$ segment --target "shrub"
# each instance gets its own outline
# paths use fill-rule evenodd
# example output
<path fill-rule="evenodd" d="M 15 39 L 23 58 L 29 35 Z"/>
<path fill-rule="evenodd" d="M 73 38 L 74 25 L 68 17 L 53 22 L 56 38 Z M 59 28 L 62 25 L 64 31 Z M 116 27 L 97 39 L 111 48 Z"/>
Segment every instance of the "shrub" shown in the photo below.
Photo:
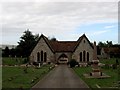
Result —
<path fill-rule="evenodd" d="M 40 64 L 37 62 L 33 62 L 33 65 L 38 66 Z"/>
<path fill-rule="evenodd" d="M 69 63 L 71 68 L 74 67 L 76 67 L 74 66 L 78 64 L 75 59 L 72 59 L 72 61 L 71 59 Z"/>
<path fill-rule="evenodd" d="M 48 64 L 51 64 L 51 62 L 48 62 Z"/>
<path fill-rule="evenodd" d="M 90 66 L 91 66 L 92 62 L 87 62 L 87 65 Z"/>
<path fill-rule="evenodd" d="M 116 60 L 116 64 L 119 65 L 119 62 L 117 58 Z"/>
<path fill-rule="evenodd" d="M 113 69 L 117 69 L 117 64 L 113 64 L 112 67 Z"/>
<path fill-rule="evenodd" d="M 109 64 L 105 64 L 104 68 L 105 66 L 105 69 L 109 69 Z"/>

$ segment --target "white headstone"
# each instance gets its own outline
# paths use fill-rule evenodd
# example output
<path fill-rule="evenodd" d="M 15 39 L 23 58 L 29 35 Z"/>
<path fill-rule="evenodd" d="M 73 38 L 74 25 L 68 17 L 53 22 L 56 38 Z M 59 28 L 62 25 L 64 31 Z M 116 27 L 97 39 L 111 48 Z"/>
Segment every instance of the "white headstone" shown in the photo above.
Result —
<path fill-rule="evenodd" d="M 40 64 L 39 62 L 39 66 L 40 68 Z"/>

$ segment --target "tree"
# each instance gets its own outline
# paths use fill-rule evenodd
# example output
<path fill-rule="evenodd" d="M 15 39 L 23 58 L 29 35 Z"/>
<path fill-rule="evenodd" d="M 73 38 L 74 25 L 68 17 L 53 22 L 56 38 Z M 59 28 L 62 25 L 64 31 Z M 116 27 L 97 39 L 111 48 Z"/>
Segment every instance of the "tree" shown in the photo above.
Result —
<path fill-rule="evenodd" d="M 109 47 L 113 45 L 112 42 L 113 41 L 106 41 L 106 44 L 104 41 L 104 43 L 100 41 L 98 44 L 98 46 L 103 47 Z"/>
<path fill-rule="evenodd" d="M 37 35 L 33 35 L 31 31 L 28 30 L 30 29 L 26 30 L 22 36 L 19 38 L 21 38 L 19 42 L 17 43 L 19 44 L 16 49 L 17 52 L 20 52 L 16 55 L 24 57 L 28 57 L 36 44 L 37 41 L 39 36 L 37 33 Z"/>
<path fill-rule="evenodd" d="M 74 66 L 78 64 L 75 59 L 72 59 L 72 61 L 71 59 L 69 63 L 71 68 L 74 67 L 76 67 Z"/>
<path fill-rule="evenodd" d="M 113 41 L 106 41 L 108 47 L 113 45 L 112 42 Z"/>
<path fill-rule="evenodd" d="M 102 47 L 106 45 L 100 41 L 98 44 L 98 46 L 101 46 Z"/>
<path fill-rule="evenodd" d="M 13 57 L 17 56 L 16 55 L 16 49 L 12 48 L 11 50 L 10 48 L 10 55 Z"/>
<path fill-rule="evenodd" d="M 49 40 L 53 41 L 57 41 L 58 40 L 54 37 Z"/>
<path fill-rule="evenodd" d="M 3 51 L 3 55 L 1 56 L 5 57 L 9 57 L 10 51 L 8 47 L 6 46 L 4 50 Z"/>
<path fill-rule="evenodd" d="M 47 38 L 51 41 L 57 41 L 57 40 L 53 35 L 53 37 L 49 37 Z"/>

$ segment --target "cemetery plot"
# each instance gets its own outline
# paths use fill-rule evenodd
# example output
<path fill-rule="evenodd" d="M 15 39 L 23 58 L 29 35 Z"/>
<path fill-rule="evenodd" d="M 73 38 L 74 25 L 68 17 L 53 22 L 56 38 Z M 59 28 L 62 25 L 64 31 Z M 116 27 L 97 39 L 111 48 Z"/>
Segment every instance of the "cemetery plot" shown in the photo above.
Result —
<path fill-rule="evenodd" d="M 85 78 L 83 75 L 83 74 L 88 73 L 90 73 L 92 69 L 91 70 L 91 66 L 83 67 L 77 67 L 73 68 L 75 72 L 79 75 L 79 77 L 85 81 L 88 85 L 89 87 L 94 88 L 119 88 L 120 86 L 120 65 L 116 64 L 116 59 L 112 58 L 108 60 L 107 59 L 105 60 L 100 60 L 100 63 L 102 63 L 100 67 L 102 72 L 105 73 L 111 77 L 107 78 Z"/>
<path fill-rule="evenodd" d="M 51 65 L 45 65 L 43 66 L 39 67 L 41 68 L 35 67 L 28 67 L 27 70 L 26 69 L 25 71 L 26 67 L 22 67 L 18 66 L 19 67 L 13 67 L 5 66 L 1 69 L 3 69 L 2 72 L 2 87 L 3 89 L 16 88 L 27 88 L 25 89 L 29 88 L 28 89 L 30 88 L 39 81 L 42 77 L 48 73 L 51 69 L 50 70 Z"/>
<path fill-rule="evenodd" d="M 16 57 L 18 58 L 12 57 L 3 57 L 2 60 L 2 65 L 7 65 L 11 66 L 24 64 L 27 63 L 27 59 L 26 58 L 22 58 Z"/>

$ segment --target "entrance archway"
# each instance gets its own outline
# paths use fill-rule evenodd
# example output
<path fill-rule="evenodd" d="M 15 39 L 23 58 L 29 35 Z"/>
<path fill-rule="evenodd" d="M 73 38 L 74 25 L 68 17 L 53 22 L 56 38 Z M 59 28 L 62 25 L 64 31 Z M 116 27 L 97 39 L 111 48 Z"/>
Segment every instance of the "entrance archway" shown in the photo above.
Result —
<path fill-rule="evenodd" d="M 67 55 L 63 54 L 59 56 L 58 61 L 59 63 L 63 63 L 64 64 L 68 62 L 68 58 Z"/>

